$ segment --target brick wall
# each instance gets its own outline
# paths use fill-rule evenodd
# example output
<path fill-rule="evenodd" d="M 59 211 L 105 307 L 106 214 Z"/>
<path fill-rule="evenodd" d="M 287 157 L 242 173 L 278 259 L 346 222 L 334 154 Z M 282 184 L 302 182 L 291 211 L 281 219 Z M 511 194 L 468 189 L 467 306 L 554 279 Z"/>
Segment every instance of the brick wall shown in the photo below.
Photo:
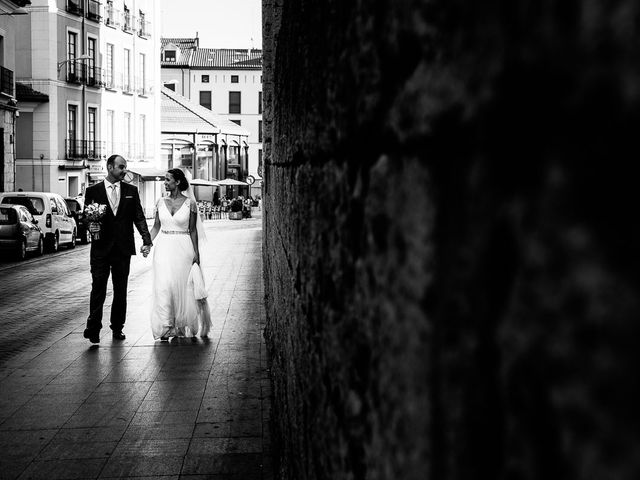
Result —
<path fill-rule="evenodd" d="M 279 477 L 288 480 L 335 479 L 625 479 L 640 478 L 636 368 L 638 364 L 640 261 L 636 179 L 632 174 L 640 128 L 640 5 L 629 0 L 470 2 L 456 0 L 355 2 L 347 0 L 263 0 L 265 132 L 265 273 L 268 325 L 265 333 L 271 354 L 274 400 L 272 423 L 279 452 Z"/>

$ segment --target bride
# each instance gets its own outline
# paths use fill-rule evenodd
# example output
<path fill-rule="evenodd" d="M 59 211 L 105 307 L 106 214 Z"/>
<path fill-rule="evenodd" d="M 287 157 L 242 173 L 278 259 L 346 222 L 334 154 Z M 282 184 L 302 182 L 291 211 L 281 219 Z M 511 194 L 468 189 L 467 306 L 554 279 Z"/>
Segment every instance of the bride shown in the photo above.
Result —
<path fill-rule="evenodd" d="M 170 193 L 168 197 L 160 198 L 156 205 L 155 222 L 151 232 L 151 238 L 154 245 L 153 260 L 153 286 L 151 316 L 151 327 L 154 338 L 165 341 L 174 336 L 206 337 L 212 324 L 201 272 L 199 268 L 202 245 L 206 239 L 193 192 L 182 170 L 175 168 L 170 170 L 165 174 L 164 187 Z"/>

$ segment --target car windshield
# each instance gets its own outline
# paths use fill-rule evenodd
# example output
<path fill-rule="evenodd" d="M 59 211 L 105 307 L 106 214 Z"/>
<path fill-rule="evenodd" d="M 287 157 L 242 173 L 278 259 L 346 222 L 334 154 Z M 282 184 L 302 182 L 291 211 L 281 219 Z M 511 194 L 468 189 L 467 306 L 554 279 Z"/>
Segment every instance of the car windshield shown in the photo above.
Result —
<path fill-rule="evenodd" d="M 2 203 L 9 204 L 23 205 L 27 208 L 32 215 L 39 215 L 43 214 L 44 210 L 44 203 L 42 199 L 38 197 L 16 196 L 7 196 L 2 199 Z"/>
<path fill-rule="evenodd" d="M 0 225 L 11 225 L 16 223 L 17 218 L 16 211 L 12 208 L 0 207 Z"/>

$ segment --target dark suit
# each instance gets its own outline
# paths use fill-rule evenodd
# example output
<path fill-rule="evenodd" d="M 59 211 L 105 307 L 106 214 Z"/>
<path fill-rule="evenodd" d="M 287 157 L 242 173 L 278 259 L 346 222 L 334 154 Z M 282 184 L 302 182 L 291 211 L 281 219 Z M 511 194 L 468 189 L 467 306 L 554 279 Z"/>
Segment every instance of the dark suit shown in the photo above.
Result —
<path fill-rule="evenodd" d="M 120 181 L 120 197 L 116 216 L 110 206 L 104 182 L 86 188 L 85 196 L 85 206 L 93 202 L 107 206 L 107 211 L 101 222 L 100 239 L 92 241 L 90 256 L 92 287 L 90 298 L 90 312 L 87 321 L 87 330 L 98 332 L 102 327 L 103 305 L 105 300 L 109 275 L 112 274 L 113 300 L 111 311 L 110 326 L 114 332 L 120 332 L 125 324 L 127 301 L 126 296 L 131 255 L 136 255 L 133 228 L 134 224 L 141 235 L 145 245 L 151 245 L 151 240 L 144 213 L 141 204 L 137 188 Z"/>

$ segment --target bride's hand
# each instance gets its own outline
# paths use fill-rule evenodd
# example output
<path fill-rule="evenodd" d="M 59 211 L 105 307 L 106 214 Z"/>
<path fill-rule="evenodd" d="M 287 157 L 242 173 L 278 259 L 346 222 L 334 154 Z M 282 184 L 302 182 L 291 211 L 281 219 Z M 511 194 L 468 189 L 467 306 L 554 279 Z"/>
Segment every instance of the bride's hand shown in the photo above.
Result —
<path fill-rule="evenodd" d="M 195 254 L 193 259 L 193 263 L 195 263 L 199 265 L 200 263 L 200 259 L 198 254 Z"/>

